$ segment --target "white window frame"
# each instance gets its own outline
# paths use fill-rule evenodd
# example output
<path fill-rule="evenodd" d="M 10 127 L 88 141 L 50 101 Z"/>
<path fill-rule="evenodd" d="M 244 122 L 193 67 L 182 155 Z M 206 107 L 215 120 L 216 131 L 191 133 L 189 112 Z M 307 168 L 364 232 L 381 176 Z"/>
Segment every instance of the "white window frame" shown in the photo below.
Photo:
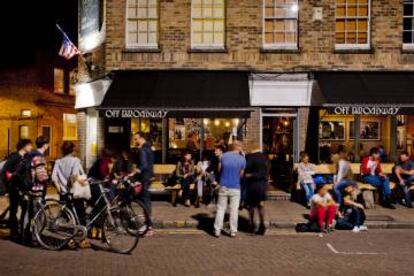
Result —
<path fill-rule="evenodd" d="M 404 41 L 402 41 L 403 45 L 403 49 L 406 50 L 414 50 L 414 38 L 412 43 L 404 43 Z M 414 24 L 414 11 L 412 16 L 405 16 L 404 13 L 404 6 L 405 4 L 403 0 L 403 20 L 402 25 L 403 23 L 402 30 L 402 37 L 404 34 L 404 19 L 407 18 L 411 18 L 413 21 Z M 414 0 L 410 0 L 413 5 L 413 10 L 414 8 Z M 414 31 L 414 26 L 413 26 L 411 31 Z"/>
<path fill-rule="evenodd" d="M 346 15 L 342 17 L 338 17 L 336 14 L 337 8 L 337 0 L 335 0 L 335 49 L 338 50 L 367 50 L 371 49 L 371 0 L 367 0 L 368 2 L 368 15 L 366 18 L 365 16 L 361 17 L 358 15 L 351 17 L 346 16 Z M 343 44 L 340 44 L 336 43 L 336 23 L 338 18 L 341 19 L 345 19 L 349 18 L 356 19 L 363 18 L 363 19 L 367 18 L 367 43 L 363 44 L 357 44 L 359 43 L 351 44 L 347 43 Z M 348 2 L 346 2 L 345 9 L 346 12 L 348 7 Z M 356 30 L 358 30 L 358 28 L 356 25 Z M 345 23 L 345 27 L 346 29 L 346 25 Z"/>
<path fill-rule="evenodd" d="M 263 49 L 268 50 L 296 50 L 298 49 L 299 41 L 299 0 L 297 0 L 298 10 L 296 13 L 296 18 L 290 17 L 272 17 L 272 19 L 294 20 L 296 20 L 297 24 L 296 29 L 296 42 L 294 43 L 270 43 L 270 44 L 265 42 L 265 34 L 266 32 L 265 25 L 267 17 L 266 16 L 266 0 L 263 0 L 262 15 L 263 13 L 262 24 L 262 41 Z"/>
<path fill-rule="evenodd" d="M 157 13 L 157 20 L 156 18 L 157 24 L 157 29 L 156 33 L 157 35 L 157 39 L 155 43 L 148 43 L 144 44 L 136 43 L 129 43 L 129 38 L 128 23 L 129 19 L 128 15 L 129 1 L 131 0 L 126 0 L 125 3 L 125 48 L 128 49 L 144 49 L 155 50 L 159 49 L 159 36 L 160 12 L 159 10 L 160 0 L 156 0 L 157 4 L 157 9 L 156 7 Z M 138 20 L 139 17 L 136 17 L 135 20 Z"/>
<path fill-rule="evenodd" d="M 193 26 L 193 22 L 198 20 L 194 20 L 193 13 L 193 1 L 191 0 L 190 15 L 191 19 L 190 26 L 190 41 L 191 49 L 198 50 L 225 50 L 226 44 L 226 23 L 227 5 L 226 0 L 222 1 L 224 2 L 223 11 L 223 43 L 222 45 L 214 44 L 193 44 L 193 29 L 192 31 Z M 216 19 L 212 17 L 211 19 Z"/>

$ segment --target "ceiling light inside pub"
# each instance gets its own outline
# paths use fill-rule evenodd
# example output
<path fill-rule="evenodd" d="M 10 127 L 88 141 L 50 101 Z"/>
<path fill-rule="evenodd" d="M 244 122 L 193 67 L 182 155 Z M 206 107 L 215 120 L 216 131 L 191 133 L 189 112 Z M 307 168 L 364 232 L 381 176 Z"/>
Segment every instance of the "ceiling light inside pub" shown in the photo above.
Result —
<path fill-rule="evenodd" d="M 219 126 L 220 125 L 220 121 L 216 119 L 214 122 L 215 127 L 216 126 Z"/>

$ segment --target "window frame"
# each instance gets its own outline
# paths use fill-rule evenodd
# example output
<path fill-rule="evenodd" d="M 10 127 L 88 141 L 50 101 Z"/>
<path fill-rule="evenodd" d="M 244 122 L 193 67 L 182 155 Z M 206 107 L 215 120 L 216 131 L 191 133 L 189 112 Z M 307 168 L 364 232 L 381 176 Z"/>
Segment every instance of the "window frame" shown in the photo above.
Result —
<path fill-rule="evenodd" d="M 157 4 L 156 10 L 157 14 L 156 23 L 157 24 L 156 28 L 156 32 L 157 38 L 155 43 L 154 44 L 146 43 L 148 44 L 133 43 L 129 43 L 129 34 L 128 25 L 129 19 L 128 15 L 129 3 L 130 0 L 126 0 L 125 3 L 125 25 L 124 23 L 125 29 L 125 49 L 132 50 L 157 50 L 159 49 L 160 33 L 160 0 L 156 0 L 156 6 Z M 138 16 L 137 17 L 133 17 L 134 21 L 139 21 L 140 19 Z M 147 22 L 152 20 L 151 19 L 147 18 L 146 18 Z M 137 31 L 137 36 L 138 34 L 138 29 Z"/>
<path fill-rule="evenodd" d="M 371 0 L 367 0 L 368 4 L 367 6 L 368 8 L 368 15 L 363 17 L 361 17 L 358 15 L 351 17 L 346 16 L 340 17 L 337 16 L 338 0 L 335 0 L 335 50 L 370 50 L 371 48 L 371 12 L 372 2 Z M 367 18 L 367 43 L 362 44 L 354 43 L 348 43 L 340 44 L 336 42 L 336 32 L 337 34 L 336 24 L 338 19 L 354 19 L 358 20 L 359 19 L 364 19 L 362 18 Z M 348 0 L 346 0 L 345 5 L 345 12 L 347 11 L 348 5 Z M 359 7 L 358 3 L 356 7 Z M 345 27 L 346 29 L 346 25 L 345 23 Z"/>
<path fill-rule="evenodd" d="M 402 3 L 403 7 L 402 16 L 402 44 L 403 50 L 414 50 L 414 0 L 410 0 L 412 5 L 413 5 L 413 15 L 409 16 L 404 15 L 404 8 L 405 4 L 404 1 L 406 0 L 403 0 Z M 412 21 L 413 26 L 411 30 L 406 30 L 412 32 L 412 42 L 410 43 L 405 43 L 404 40 L 404 31 L 405 33 L 404 26 L 404 19 L 406 18 L 410 18 Z"/>
<path fill-rule="evenodd" d="M 53 93 L 59 95 L 65 95 L 66 93 L 65 88 L 66 84 L 65 77 L 65 69 L 61 67 L 53 67 Z M 57 72 L 60 72 L 58 73 L 62 75 L 60 76 L 59 77 L 59 82 L 61 82 L 61 90 L 57 90 Z M 60 78 L 61 76 L 61 80 Z"/>
<path fill-rule="evenodd" d="M 265 30 L 266 19 L 270 17 L 266 17 L 266 0 L 263 0 L 262 9 L 262 48 L 265 50 L 298 50 L 299 48 L 299 19 L 300 5 L 299 0 L 295 0 L 297 1 L 298 9 L 296 13 L 296 18 L 288 17 L 271 17 L 271 18 L 272 20 L 279 19 L 284 21 L 287 20 L 296 20 L 296 42 L 294 43 L 266 43 L 265 40 L 266 28 Z M 284 35 L 287 32 L 283 31 Z"/>
<path fill-rule="evenodd" d="M 226 48 L 226 31 L 227 11 L 227 1 L 223 0 L 223 44 L 221 45 L 207 44 L 193 44 L 193 22 L 198 20 L 194 20 L 193 13 L 193 8 L 194 2 L 195 1 L 191 0 L 190 7 L 190 49 L 193 50 L 204 50 L 208 51 L 211 50 L 215 50 L 224 51 Z M 200 19 L 204 20 L 205 19 L 216 19 L 218 18 L 210 17 L 212 18 L 201 17 Z M 214 32 L 213 30 L 213 34 L 214 36 Z M 200 0 L 203 1 L 205 0 Z M 213 10 L 214 12 L 214 7 Z"/>

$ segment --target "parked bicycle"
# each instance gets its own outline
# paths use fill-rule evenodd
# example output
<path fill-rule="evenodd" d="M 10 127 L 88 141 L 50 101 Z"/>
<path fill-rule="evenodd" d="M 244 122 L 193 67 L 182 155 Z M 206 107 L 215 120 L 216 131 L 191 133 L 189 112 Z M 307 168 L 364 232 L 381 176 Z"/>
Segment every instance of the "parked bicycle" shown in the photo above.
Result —
<path fill-rule="evenodd" d="M 90 181 L 90 185 L 98 185 L 100 193 L 99 197 L 94 204 L 92 210 L 87 218 L 86 225 L 81 225 L 79 217 L 73 204 L 72 195 L 68 194 L 68 200 L 62 201 L 61 200 L 47 199 L 45 203 L 35 215 L 33 219 L 32 230 L 37 240 L 42 247 L 51 250 L 59 250 L 66 246 L 70 240 L 76 239 L 81 240 L 86 239 L 89 230 L 97 225 L 102 228 L 102 240 L 115 252 L 127 254 L 133 251 L 137 246 L 140 236 L 138 230 L 142 228 L 134 212 L 134 208 L 130 207 L 124 200 L 116 200 L 110 201 L 110 189 L 104 187 L 105 181 Z"/>

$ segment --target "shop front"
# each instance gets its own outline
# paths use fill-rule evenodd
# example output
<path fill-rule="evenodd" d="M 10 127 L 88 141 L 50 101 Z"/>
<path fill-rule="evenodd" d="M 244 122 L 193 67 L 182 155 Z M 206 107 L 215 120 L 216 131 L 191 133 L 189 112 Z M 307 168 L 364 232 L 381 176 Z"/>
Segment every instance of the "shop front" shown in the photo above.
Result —
<path fill-rule="evenodd" d="M 227 147 L 235 139 L 246 141 L 250 139 L 247 130 L 247 123 L 253 110 L 250 106 L 248 80 L 248 72 L 210 71 L 169 71 L 117 71 L 113 73 L 112 82 L 101 104 L 97 107 L 100 116 L 103 120 L 104 136 L 104 146 L 116 152 L 124 150 L 135 150 L 135 146 L 131 141 L 132 134 L 138 131 L 146 133 L 153 147 L 157 163 L 176 163 L 182 156 L 184 152 L 191 151 L 195 160 L 204 156 L 209 157 L 214 151 L 215 146 L 219 144 Z"/>
<path fill-rule="evenodd" d="M 354 162 L 359 162 L 362 156 L 366 155 L 372 147 L 379 147 L 382 152 L 382 158 L 384 162 L 394 162 L 401 151 L 407 151 L 411 154 L 413 153 L 412 142 L 414 131 L 413 125 L 414 121 L 413 112 L 414 103 L 412 88 L 414 84 L 414 74 L 402 72 L 398 73 L 392 72 L 371 73 L 348 72 L 335 73 L 315 73 L 316 78 L 325 98 L 324 103 L 318 111 L 319 123 L 318 146 L 319 150 L 317 158 L 321 162 L 331 163 L 331 154 L 337 150 L 339 146 L 345 146 L 350 153 L 350 159 Z"/>

